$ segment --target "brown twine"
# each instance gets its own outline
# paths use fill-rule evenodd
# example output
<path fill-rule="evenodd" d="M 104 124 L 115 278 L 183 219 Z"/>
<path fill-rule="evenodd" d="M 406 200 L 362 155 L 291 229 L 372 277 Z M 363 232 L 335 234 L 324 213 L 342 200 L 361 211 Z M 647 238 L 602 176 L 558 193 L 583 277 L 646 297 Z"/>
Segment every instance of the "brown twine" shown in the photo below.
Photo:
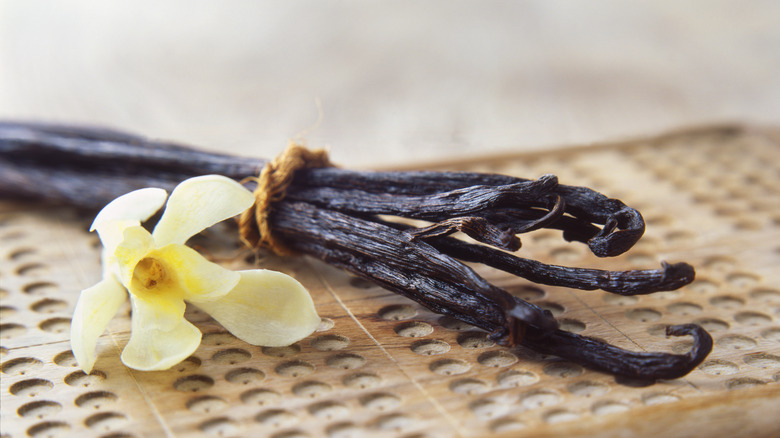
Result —
<path fill-rule="evenodd" d="M 274 203 L 282 200 L 286 195 L 286 190 L 292 182 L 296 171 L 303 169 L 333 167 L 325 150 L 317 150 L 313 151 L 295 143 L 291 142 L 283 153 L 265 165 L 257 178 L 253 178 L 258 184 L 254 192 L 255 200 L 254 206 L 243 212 L 239 219 L 239 231 L 242 241 L 248 246 L 254 249 L 265 248 L 279 255 L 292 255 L 296 253 L 273 236 L 269 222 L 270 213 Z"/>

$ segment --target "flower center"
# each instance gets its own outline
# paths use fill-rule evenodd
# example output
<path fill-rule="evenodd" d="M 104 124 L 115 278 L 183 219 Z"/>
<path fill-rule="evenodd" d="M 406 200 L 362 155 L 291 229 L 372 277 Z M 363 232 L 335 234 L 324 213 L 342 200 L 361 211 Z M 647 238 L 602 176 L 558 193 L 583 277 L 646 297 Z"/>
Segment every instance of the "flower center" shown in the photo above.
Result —
<path fill-rule="evenodd" d="M 134 270 L 133 275 L 133 279 L 139 282 L 145 289 L 152 289 L 162 282 L 166 279 L 166 272 L 164 266 L 156 259 L 150 257 L 146 257 L 139 261 Z"/>

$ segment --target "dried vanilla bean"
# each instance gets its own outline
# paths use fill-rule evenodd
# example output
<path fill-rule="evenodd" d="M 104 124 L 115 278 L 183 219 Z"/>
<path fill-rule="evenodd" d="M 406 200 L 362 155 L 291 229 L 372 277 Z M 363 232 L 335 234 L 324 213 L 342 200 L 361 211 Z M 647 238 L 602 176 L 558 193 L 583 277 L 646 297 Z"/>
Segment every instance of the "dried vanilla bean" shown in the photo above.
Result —
<path fill-rule="evenodd" d="M 695 273 L 692 267 L 685 263 L 668 264 L 664 262 L 661 269 L 620 271 L 611 271 L 583 268 L 575 268 L 546 264 L 536 261 L 522 258 L 486 247 L 469 244 L 455 239 L 438 239 L 431 239 L 429 243 L 444 253 L 461 260 L 469 262 L 482 263 L 537 283 L 555 286 L 560 286 L 588 290 L 600 289 L 609 292 L 622 295 L 639 295 L 662 291 L 674 290 L 693 281 Z"/>
<path fill-rule="evenodd" d="M 423 195 L 454 190 L 465 187 L 480 186 L 498 186 L 515 184 L 530 181 L 526 179 L 502 175 L 461 172 L 432 172 L 428 171 L 408 172 L 370 172 L 350 171 L 339 169 L 316 169 L 301 171 L 301 178 L 295 182 L 309 186 L 359 190 L 367 192 L 412 195 Z M 593 253 L 600 257 L 614 256 L 623 253 L 635 244 L 644 232 L 645 225 L 640 213 L 618 200 L 609 198 L 588 188 L 562 185 L 558 185 L 555 191 L 566 202 L 566 212 L 584 224 L 598 224 L 605 225 L 602 229 L 578 226 L 563 231 L 565 240 L 586 242 Z M 590 229 L 594 234 L 583 234 L 584 229 Z"/>
<path fill-rule="evenodd" d="M 488 331 L 491 338 L 505 345 L 523 345 L 545 354 L 552 354 L 616 375 L 642 379 L 675 378 L 686 374 L 703 360 L 712 348 L 712 340 L 703 328 L 693 325 L 673 326 L 667 331 L 670 336 L 693 336 L 693 349 L 685 355 L 626 351 L 593 339 L 559 330 L 553 315 L 490 284 L 462 262 L 482 263 L 539 283 L 633 295 L 678 288 L 692 281 L 695 272 L 687 263 L 663 264 L 659 270 L 607 271 L 549 265 L 518 257 L 489 247 L 515 251 L 521 246 L 518 234 L 541 228 L 560 229 L 565 240 L 585 243 L 600 258 L 620 254 L 632 246 L 644 233 L 644 222 L 638 211 L 587 188 L 559 185 L 553 175 L 534 180 L 464 172 L 361 172 L 334 168 L 300 169 L 284 194 L 268 211 L 271 229 L 290 249 L 319 258 L 406 296 L 439 313 L 450 315 Z M 96 209 L 120 195 L 141 187 L 153 186 L 169 189 L 183 179 L 213 172 L 241 180 L 256 173 L 267 161 L 200 152 L 184 147 L 103 129 L 52 126 L 36 124 L 0 123 L 0 196 L 61 202 Z M 485 245 L 471 244 L 448 236 L 459 230 Z M 429 225 L 415 228 L 393 218 L 428 220 Z"/>
<path fill-rule="evenodd" d="M 548 313 L 484 281 L 466 266 L 435 252 L 425 243 L 404 239 L 404 233 L 394 233 L 391 227 L 374 222 L 359 220 L 341 213 L 318 210 L 312 205 L 301 203 L 284 203 L 276 210 L 274 228 L 283 234 L 289 245 L 303 253 L 310 254 L 414 300 L 439 313 L 446 314 L 488 331 L 489 337 L 504 345 L 522 345 L 542 353 L 555 355 L 590 368 L 621 376 L 644 380 L 677 378 L 687 374 L 707 356 L 712 347 L 712 338 L 700 327 L 692 324 L 670 327 L 667 334 L 675 336 L 690 335 L 694 337 L 694 346 L 689 353 L 679 355 L 664 353 L 632 352 L 615 347 L 598 340 L 560 330 Z M 437 258 L 439 270 L 420 272 L 420 262 L 430 255 Z M 465 284 L 458 283 L 462 277 L 472 281 Z M 383 257 L 373 257 L 380 252 Z"/>

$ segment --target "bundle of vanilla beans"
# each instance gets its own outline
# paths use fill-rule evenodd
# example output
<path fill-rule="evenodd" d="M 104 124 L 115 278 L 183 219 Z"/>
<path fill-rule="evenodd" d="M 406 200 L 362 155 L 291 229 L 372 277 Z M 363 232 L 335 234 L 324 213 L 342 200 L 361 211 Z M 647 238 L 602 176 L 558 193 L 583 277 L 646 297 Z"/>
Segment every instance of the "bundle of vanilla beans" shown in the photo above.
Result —
<path fill-rule="evenodd" d="M 686 354 L 627 351 L 591 338 L 560 330 L 552 314 L 489 283 L 463 262 L 482 263 L 537 283 L 587 290 L 600 289 L 620 295 L 646 294 L 678 288 L 693 281 L 694 269 L 686 263 L 664 264 L 657 270 L 610 271 L 549 265 L 509 254 L 521 248 L 517 235 L 541 228 L 560 229 L 565 240 L 585 243 L 597 257 L 615 256 L 628 250 L 643 235 L 645 224 L 639 212 L 587 188 L 562 185 L 550 174 L 533 181 L 502 175 L 453 172 L 367 172 L 330 167 L 299 170 L 281 200 L 274 202 L 268 215 L 272 231 L 287 247 L 300 254 L 313 256 L 407 297 L 428 308 L 486 330 L 490 338 L 505 346 L 520 345 L 615 375 L 644 380 L 680 378 L 702 362 L 712 349 L 712 338 L 698 325 L 688 324 L 667 327 L 668 336 L 693 336 L 693 348 Z M 169 190 L 186 178 L 206 174 L 221 174 L 240 181 L 258 174 L 266 160 L 208 153 L 106 129 L 24 123 L 0 123 L 0 196 L 59 203 L 97 209 L 124 193 L 143 187 L 160 187 Z M 461 231 L 479 243 L 471 243 L 451 236 Z M 425 221 L 426 226 L 412 227 L 408 219 Z"/>

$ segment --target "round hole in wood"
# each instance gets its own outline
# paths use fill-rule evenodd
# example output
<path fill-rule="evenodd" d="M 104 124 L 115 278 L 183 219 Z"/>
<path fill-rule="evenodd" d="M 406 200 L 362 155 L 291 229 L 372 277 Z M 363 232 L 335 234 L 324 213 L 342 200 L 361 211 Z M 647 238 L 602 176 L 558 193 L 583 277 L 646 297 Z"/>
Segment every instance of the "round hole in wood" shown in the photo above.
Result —
<path fill-rule="evenodd" d="M 349 345 L 350 339 L 344 336 L 333 334 L 318 336 L 311 340 L 311 346 L 317 350 L 322 351 L 331 351 L 344 349 Z"/>
<path fill-rule="evenodd" d="M 651 322 L 656 321 L 660 319 L 662 315 L 661 313 L 653 309 L 649 308 L 638 308 L 626 311 L 626 317 L 632 320 L 640 322 Z"/>
<path fill-rule="evenodd" d="M 749 287 L 755 285 L 760 279 L 760 277 L 754 274 L 745 272 L 736 272 L 738 273 L 733 273 L 727 276 L 726 280 L 732 287 L 741 288 Z"/>
<path fill-rule="evenodd" d="M 753 326 L 765 325 L 771 322 L 772 318 L 765 314 L 759 312 L 747 311 L 743 311 L 745 312 L 740 312 L 735 315 L 734 318 L 738 323 Z"/>
<path fill-rule="evenodd" d="M 379 316 L 383 319 L 397 321 L 410 319 L 416 316 L 417 312 L 413 306 L 405 304 L 400 304 L 398 305 L 392 305 L 384 307 L 378 311 Z"/>
<path fill-rule="evenodd" d="M 329 420 L 346 417 L 350 415 L 350 409 L 346 406 L 338 402 L 332 401 L 325 401 L 316 403 L 308 407 L 309 412 L 313 417 Z"/>
<path fill-rule="evenodd" d="M 193 398 L 187 401 L 186 406 L 190 411 L 201 414 L 210 414 L 224 410 L 228 405 L 227 401 L 217 396 L 211 395 L 202 396 Z"/>
<path fill-rule="evenodd" d="M 378 393 L 373 393 L 360 397 L 359 401 L 361 405 L 367 408 L 378 411 L 385 411 L 393 409 L 397 407 L 401 404 L 401 398 L 397 395 L 385 392 Z"/>
<path fill-rule="evenodd" d="M 328 426 L 326 429 L 326 433 L 329 438 L 357 438 L 363 436 L 365 433 L 363 429 L 353 423 L 349 422 L 341 422 Z"/>
<path fill-rule="evenodd" d="M 349 370 L 350 369 L 355 369 L 361 367 L 366 363 L 366 359 L 360 355 L 352 353 L 344 353 L 331 356 L 326 359 L 326 364 L 332 368 Z"/>
<path fill-rule="evenodd" d="M 764 381 L 759 379 L 751 378 L 745 377 L 747 378 L 741 378 L 733 379 L 727 382 L 725 387 L 729 390 L 738 390 L 751 388 L 753 387 L 765 385 L 767 383 Z"/>
<path fill-rule="evenodd" d="M 511 365 L 517 362 L 518 360 L 517 356 L 508 351 L 501 350 L 492 351 L 486 352 L 478 356 L 477 360 L 481 365 L 489 367 L 503 367 Z"/>
<path fill-rule="evenodd" d="M 21 358 L 13 359 L 3 363 L 0 367 L 0 371 L 4 374 L 24 376 L 22 375 L 27 375 L 40 369 L 43 367 L 43 362 L 35 358 L 29 357 L 25 357 Z"/>
<path fill-rule="evenodd" d="M 579 365 L 568 362 L 554 362 L 547 365 L 543 368 L 543 372 L 547 375 L 555 377 L 566 378 L 579 376 L 584 372 L 583 368 Z"/>
<path fill-rule="evenodd" d="M 274 404 L 281 398 L 281 394 L 273 390 L 262 388 L 256 388 L 244 392 L 240 395 L 240 399 L 246 404 L 253 405 L 262 406 Z"/>
<path fill-rule="evenodd" d="M 375 374 L 369 373 L 356 373 L 348 375 L 343 378 L 342 383 L 346 386 L 351 388 L 362 389 L 372 388 L 377 387 L 381 385 L 382 381 L 381 377 Z"/>
<path fill-rule="evenodd" d="M 34 425 L 27 430 L 27 434 L 31 437 L 36 438 L 50 438 L 67 436 L 70 432 L 70 425 L 67 423 L 59 421 L 48 421 Z"/>
<path fill-rule="evenodd" d="M 211 377 L 204 375 L 193 375 L 191 376 L 183 377 L 176 380 L 173 385 L 174 389 L 183 392 L 197 392 L 205 390 L 213 386 L 215 382 Z"/>
<path fill-rule="evenodd" d="M 27 329 L 23 325 L 14 323 L 5 323 L 0 325 L 0 339 L 11 339 L 22 335 L 26 333 Z"/>
<path fill-rule="evenodd" d="M 235 434 L 238 430 L 238 425 L 235 421 L 228 417 L 219 417 L 204 421 L 197 427 L 202 431 L 210 435 L 223 436 L 229 436 Z"/>
<path fill-rule="evenodd" d="M 711 305 L 724 309 L 731 310 L 736 309 L 744 305 L 745 301 L 744 299 L 729 295 L 722 295 L 711 298 L 709 301 Z"/>
<path fill-rule="evenodd" d="M 62 405 L 58 402 L 47 400 L 40 400 L 23 405 L 17 409 L 17 413 L 20 417 L 29 418 L 35 418 L 42 419 L 58 413 L 62 410 Z"/>
<path fill-rule="evenodd" d="M 8 318 L 17 313 L 17 309 L 15 307 L 2 305 L 4 306 L 0 306 L 0 320 Z"/>
<path fill-rule="evenodd" d="M 92 370 L 90 374 L 86 374 L 82 371 L 77 371 L 70 374 L 65 377 L 65 383 L 70 386 L 79 387 L 92 387 L 101 384 L 106 378 L 106 374 L 99 370 Z"/>
<path fill-rule="evenodd" d="M 629 406 L 623 403 L 609 400 L 601 401 L 595 403 L 591 408 L 592 412 L 597 415 L 601 415 L 623 413 L 629 410 Z"/>
<path fill-rule="evenodd" d="M 469 349 L 477 349 L 488 348 L 494 346 L 495 342 L 487 338 L 487 333 L 474 331 L 470 331 L 465 333 L 460 334 L 457 338 L 457 342 L 461 347 Z"/>
<path fill-rule="evenodd" d="M 75 403 L 78 406 L 83 408 L 100 409 L 114 402 L 118 399 L 117 395 L 111 392 L 105 391 L 94 391 L 83 394 L 76 398 Z"/>
<path fill-rule="evenodd" d="M 780 368 L 780 356 L 778 356 L 766 353 L 755 353 L 743 357 L 743 361 L 747 364 L 754 367 L 764 369 Z"/>
<path fill-rule="evenodd" d="M 509 417 L 505 417 L 493 421 L 490 425 L 490 429 L 495 433 L 506 433 L 518 431 L 527 428 L 526 424 L 516 418 Z"/>
<path fill-rule="evenodd" d="M 32 248 L 20 248 L 11 252 L 8 256 L 9 260 L 18 261 L 31 256 L 35 255 L 36 250 Z"/>
<path fill-rule="evenodd" d="M 705 259 L 702 265 L 709 269 L 716 271 L 723 272 L 732 269 L 736 264 L 735 258 L 724 256 L 713 256 Z"/>
<path fill-rule="evenodd" d="M 609 392 L 609 386 L 603 383 L 587 380 L 576 382 L 567 386 L 568 391 L 575 395 L 588 398 L 594 397 L 600 397 Z"/>
<path fill-rule="evenodd" d="M 688 302 L 680 302 L 676 303 L 673 303 L 667 306 L 667 310 L 672 313 L 685 316 L 694 315 L 698 314 L 702 312 L 702 307 L 696 304 Z"/>
<path fill-rule="evenodd" d="M 765 339 L 773 341 L 780 341 L 780 327 L 772 327 L 761 332 L 761 336 Z"/>
<path fill-rule="evenodd" d="M 332 391 L 332 385 L 318 381 L 305 381 L 297 384 L 293 386 L 292 390 L 295 395 L 300 397 L 313 398 L 324 396 Z"/>
<path fill-rule="evenodd" d="M 705 318 L 693 321 L 709 332 L 715 333 L 727 330 L 731 327 L 727 322 L 714 318 Z"/>
<path fill-rule="evenodd" d="M 393 413 L 391 414 L 383 415 L 375 419 L 372 424 L 373 427 L 381 431 L 388 431 L 401 432 L 414 426 L 415 420 L 407 414 L 401 413 Z"/>
<path fill-rule="evenodd" d="M 507 404 L 494 399 L 487 398 L 473 401 L 474 402 L 469 403 L 469 409 L 478 417 L 485 419 L 496 418 L 504 415 L 509 411 Z"/>
<path fill-rule="evenodd" d="M 727 335 L 718 339 L 716 343 L 719 347 L 734 350 L 746 350 L 754 348 L 757 344 L 756 341 L 751 338 L 741 335 Z"/>
<path fill-rule="evenodd" d="M 549 389 L 537 389 L 539 390 L 530 391 L 520 396 L 520 403 L 527 409 L 533 409 L 552 406 L 558 404 L 562 399 L 561 395 L 556 391 Z"/>
<path fill-rule="evenodd" d="M 489 391 L 490 387 L 488 383 L 482 380 L 474 378 L 462 378 L 454 381 L 450 383 L 449 388 L 452 392 L 459 394 L 470 395 L 475 395 L 484 393 Z"/>
<path fill-rule="evenodd" d="M 315 366 L 308 362 L 300 360 L 290 360 L 282 363 L 276 366 L 275 369 L 276 373 L 283 376 L 292 377 L 299 377 L 311 374 L 315 371 Z"/>
<path fill-rule="evenodd" d="M 450 345 L 444 341 L 432 339 L 426 340 L 421 340 L 413 342 L 410 346 L 410 349 L 415 353 L 421 355 L 436 355 L 445 353 L 450 350 Z"/>
<path fill-rule="evenodd" d="M 425 322 L 417 321 L 412 321 L 399 324 L 394 328 L 395 333 L 400 336 L 407 337 L 423 337 L 433 333 L 434 329 L 431 325 Z"/>
<path fill-rule="evenodd" d="M 67 302 L 60 300 L 48 298 L 35 302 L 31 307 L 32 310 L 38 313 L 54 313 L 66 311 L 68 308 Z"/>
<path fill-rule="evenodd" d="M 772 289 L 765 288 L 763 289 L 757 289 L 750 292 L 750 297 L 754 300 L 764 303 L 772 304 L 776 304 L 780 303 L 780 291 Z"/>
<path fill-rule="evenodd" d="M 441 359 L 433 362 L 429 365 L 429 369 L 433 372 L 440 375 L 455 375 L 467 372 L 470 368 L 470 364 L 464 360 L 458 359 Z"/>
<path fill-rule="evenodd" d="M 655 292 L 650 296 L 655 299 L 668 300 L 673 300 L 678 298 L 683 294 L 678 290 L 674 290 L 670 291 Z"/>
<path fill-rule="evenodd" d="M 224 376 L 228 382 L 244 385 L 254 384 L 260 382 L 266 378 L 264 371 L 249 367 L 243 367 L 229 372 Z"/>
<path fill-rule="evenodd" d="M 255 417 L 255 421 L 267 425 L 278 427 L 288 427 L 298 422 L 298 418 L 291 412 L 283 409 L 271 409 L 260 413 Z"/>
<path fill-rule="evenodd" d="M 23 291 L 27 294 L 34 295 L 46 295 L 58 291 L 59 287 L 55 284 L 50 282 L 35 282 L 27 284 L 23 287 Z"/>
<path fill-rule="evenodd" d="M 49 333 L 56 334 L 60 334 L 69 333 L 70 329 L 71 320 L 68 318 L 52 318 L 41 322 L 39 326 L 41 330 Z"/>
<path fill-rule="evenodd" d="M 124 414 L 116 412 L 100 412 L 89 417 L 85 420 L 85 424 L 91 429 L 106 432 L 116 430 L 122 428 L 128 423 L 128 419 Z"/>
<path fill-rule="evenodd" d="M 507 387 L 518 387 L 531 385 L 539 381 L 539 376 L 531 371 L 521 370 L 509 370 L 498 374 L 497 379 L 500 386 Z"/>
<path fill-rule="evenodd" d="M 639 298 L 635 296 L 626 296 L 615 294 L 606 293 L 603 297 L 603 300 L 607 303 L 611 305 L 629 306 L 636 304 L 639 300 Z"/>
<path fill-rule="evenodd" d="M 243 349 L 237 348 L 230 349 L 222 350 L 217 352 L 212 356 L 212 360 L 216 363 L 226 365 L 233 365 L 244 362 L 251 359 L 252 355 L 247 351 Z"/>
<path fill-rule="evenodd" d="M 16 273 L 21 276 L 38 276 L 43 274 L 47 272 L 49 268 L 45 265 L 40 263 L 29 263 L 21 266 L 17 268 Z"/>
<path fill-rule="evenodd" d="M 679 400 L 679 396 L 663 392 L 655 392 L 642 396 L 642 402 L 646 405 L 656 405 L 666 403 L 674 402 Z"/>
<path fill-rule="evenodd" d="M 543 415 L 543 419 L 546 423 L 551 424 L 557 424 L 576 420 L 580 418 L 580 414 L 569 410 L 561 409 L 557 409 L 549 412 Z"/>
<path fill-rule="evenodd" d="M 574 333 L 578 333 L 583 331 L 586 327 L 585 323 L 575 319 L 567 318 L 562 318 L 558 320 L 559 324 L 559 328 L 562 330 Z"/>

